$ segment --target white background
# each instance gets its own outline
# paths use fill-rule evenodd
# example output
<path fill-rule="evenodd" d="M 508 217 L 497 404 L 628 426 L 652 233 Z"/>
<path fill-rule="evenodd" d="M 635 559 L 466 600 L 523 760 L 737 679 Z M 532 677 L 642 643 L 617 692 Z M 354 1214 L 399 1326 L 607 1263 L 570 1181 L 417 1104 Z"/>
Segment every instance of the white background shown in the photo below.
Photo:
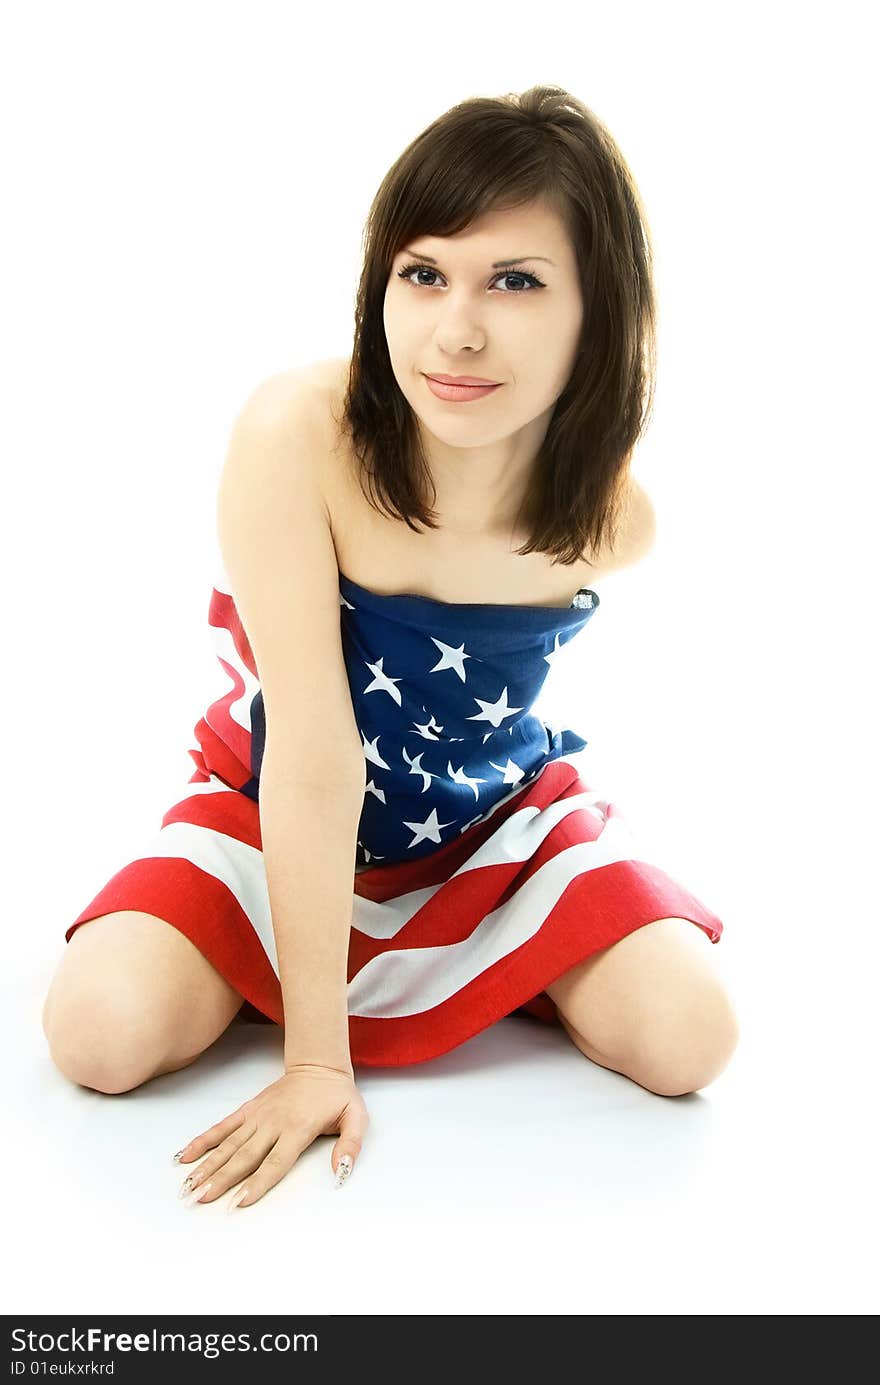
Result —
<path fill-rule="evenodd" d="M 3 139 L 2 376 L 6 965 L 2 973 L 6 1092 L 7 1312 L 856 1313 L 876 1312 L 876 1198 L 869 1124 L 876 1107 L 876 428 L 876 113 L 865 4 L 572 4 L 299 6 L 292 3 L 31 3 L 6 6 L 0 34 Z M 567 87 L 610 127 L 647 204 L 656 257 L 660 366 L 654 421 L 634 464 L 658 511 L 657 545 L 645 562 L 600 587 L 601 606 L 547 700 L 590 740 L 599 778 L 652 853 L 723 918 L 726 932 L 714 952 L 738 1001 L 743 1037 L 729 1069 L 700 1094 L 666 1100 L 580 1057 L 562 1033 L 509 1019 L 442 1059 L 407 1070 L 363 1070 L 373 1131 L 347 1188 L 331 1190 L 329 1139 L 318 1140 L 272 1194 L 250 1209 L 182 1208 L 172 1151 L 279 1075 L 280 1031 L 235 1026 L 194 1066 L 117 1097 L 74 1086 L 52 1066 L 40 1025 L 41 1004 L 73 917 L 156 828 L 191 765 L 192 727 L 226 683 L 208 645 L 207 612 L 215 566 L 215 494 L 230 424 L 246 395 L 268 373 L 350 351 L 363 222 L 384 172 L 428 121 L 465 97 L 521 91 L 539 81 Z"/>

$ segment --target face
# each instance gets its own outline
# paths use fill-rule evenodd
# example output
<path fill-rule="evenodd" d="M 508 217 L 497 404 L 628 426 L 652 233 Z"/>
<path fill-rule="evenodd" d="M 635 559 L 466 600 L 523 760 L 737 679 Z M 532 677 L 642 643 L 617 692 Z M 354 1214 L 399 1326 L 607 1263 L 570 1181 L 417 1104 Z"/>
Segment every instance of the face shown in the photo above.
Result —
<path fill-rule="evenodd" d="M 556 212 L 541 202 L 487 215 L 462 233 L 449 237 L 417 236 L 394 258 L 384 299 L 384 324 L 392 366 L 399 387 L 417 417 L 429 460 L 442 471 L 452 469 L 463 484 L 480 468 L 485 482 L 521 475 L 545 434 L 555 403 L 570 378 L 575 363 L 583 317 L 583 304 L 575 253 L 564 224 Z M 467 393 L 462 401 L 440 398 L 429 387 L 426 374 L 485 378 L 498 386 L 486 394 Z M 494 264 L 513 257 L 521 262 L 496 268 Z"/>

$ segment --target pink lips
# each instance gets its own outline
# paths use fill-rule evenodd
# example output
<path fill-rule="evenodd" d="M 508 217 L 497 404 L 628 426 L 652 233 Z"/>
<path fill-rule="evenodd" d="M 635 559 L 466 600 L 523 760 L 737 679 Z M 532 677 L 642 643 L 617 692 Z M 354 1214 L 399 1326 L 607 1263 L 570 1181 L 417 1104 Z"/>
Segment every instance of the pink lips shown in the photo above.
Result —
<path fill-rule="evenodd" d="M 428 373 L 429 377 L 441 383 L 455 385 L 487 386 L 499 383 L 480 377 L 458 376 L 434 373 Z"/>
<path fill-rule="evenodd" d="M 462 402 L 473 401 L 491 393 L 496 389 L 501 387 L 499 383 L 462 383 L 462 379 L 466 382 L 474 377 L 463 377 L 457 380 L 453 377 L 446 377 L 445 381 L 426 375 L 426 383 L 434 395 L 441 399 L 451 402 Z"/>

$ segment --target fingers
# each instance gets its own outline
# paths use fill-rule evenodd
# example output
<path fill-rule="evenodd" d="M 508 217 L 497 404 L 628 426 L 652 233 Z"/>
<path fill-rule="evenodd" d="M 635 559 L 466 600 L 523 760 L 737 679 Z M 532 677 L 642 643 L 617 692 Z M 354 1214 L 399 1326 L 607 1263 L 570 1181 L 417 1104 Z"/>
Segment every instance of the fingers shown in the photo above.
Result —
<path fill-rule="evenodd" d="M 311 1141 L 300 1143 L 280 1137 L 266 1154 L 259 1166 L 246 1180 L 244 1185 L 231 1202 L 228 1210 L 238 1207 L 251 1205 L 258 1200 L 284 1177 Z"/>
<path fill-rule="evenodd" d="M 340 1187 L 350 1175 L 359 1156 L 369 1123 L 369 1117 L 365 1106 L 348 1105 L 342 1115 L 339 1123 L 340 1137 L 336 1143 L 331 1155 L 331 1166 L 336 1176 L 335 1187 Z"/>
<path fill-rule="evenodd" d="M 174 1162 L 182 1162 L 186 1163 L 201 1156 L 207 1150 L 213 1148 L 245 1122 L 246 1118 L 241 1112 L 235 1112 L 195 1138 L 174 1155 Z"/>
<path fill-rule="evenodd" d="M 355 1137 L 348 1137 L 337 1142 L 331 1155 L 331 1166 L 336 1176 L 337 1183 L 350 1174 L 361 1151 L 362 1141 Z"/>
<path fill-rule="evenodd" d="M 214 1176 L 221 1169 L 225 1170 L 235 1157 L 248 1149 L 257 1131 L 256 1127 L 251 1123 L 242 1125 L 218 1145 L 183 1182 L 179 1196 L 183 1197 L 200 1188 L 204 1189 L 206 1201 L 217 1195 L 218 1183 Z M 224 1184 L 224 1189 L 237 1179 L 233 1178 Z M 266 1148 L 272 1141 L 267 1141 L 263 1143 Z M 206 1186 L 210 1180 L 211 1185 L 210 1192 Z M 252 1155 L 258 1146 L 251 1150 Z M 239 1157 L 239 1167 L 242 1161 Z"/>
<path fill-rule="evenodd" d="M 211 1203 L 244 1178 L 247 1183 L 230 1206 L 250 1205 L 281 1180 L 312 1141 L 304 1135 L 301 1139 L 262 1133 L 255 1128 L 237 1146 L 227 1142 L 206 1159 L 192 1177 L 196 1180 L 191 1186 L 194 1203 Z"/>
<path fill-rule="evenodd" d="M 299 1071 L 285 1074 L 250 1102 L 194 1139 L 174 1158 L 184 1162 L 206 1155 L 199 1166 L 185 1180 L 179 1196 L 191 1196 L 193 1202 L 214 1202 L 238 1182 L 245 1181 L 228 1208 L 253 1205 L 282 1179 L 318 1134 L 338 1134 L 330 1162 L 337 1179 L 337 1188 L 349 1176 L 359 1156 L 370 1120 L 364 1102 L 350 1089 L 341 1103 L 339 1097 L 340 1078 L 317 1080 L 311 1072 L 307 1079 Z"/>

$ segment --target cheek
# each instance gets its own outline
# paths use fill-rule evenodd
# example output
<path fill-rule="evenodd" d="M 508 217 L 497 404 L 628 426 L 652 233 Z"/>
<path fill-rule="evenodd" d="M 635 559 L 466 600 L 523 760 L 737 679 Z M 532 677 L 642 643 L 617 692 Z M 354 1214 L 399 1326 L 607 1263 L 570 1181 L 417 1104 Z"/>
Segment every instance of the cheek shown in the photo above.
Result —
<path fill-rule="evenodd" d="M 383 307 L 383 322 L 386 338 L 390 347 L 395 346 L 402 353 L 406 351 L 409 342 L 413 335 L 412 327 L 405 309 L 401 307 L 393 295 L 387 295 Z"/>
<path fill-rule="evenodd" d="M 579 359 L 582 319 L 582 315 L 575 320 L 561 324 L 557 340 L 558 346 L 557 371 L 559 379 L 559 389 L 561 390 L 569 379 Z"/>

